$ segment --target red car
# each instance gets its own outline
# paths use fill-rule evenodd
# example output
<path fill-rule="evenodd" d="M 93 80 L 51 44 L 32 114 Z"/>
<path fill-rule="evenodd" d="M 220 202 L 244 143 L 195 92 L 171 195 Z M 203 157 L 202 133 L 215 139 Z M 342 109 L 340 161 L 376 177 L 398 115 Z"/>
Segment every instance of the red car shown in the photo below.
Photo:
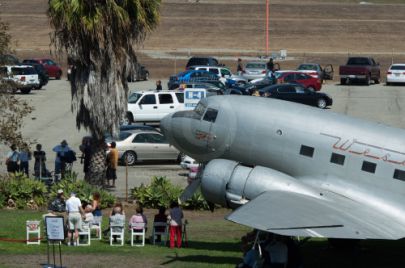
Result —
<path fill-rule="evenodd" d="M 322 87 L 322 84 L 320 79 L 319 78 L 315 78 L 307 74 L 301 72 L 295 71 L 277 71 L 276 73 L 275 71 L 275 76 L 277 83 L 281 84 L 282 83 L 298 83 L 302 85 L 306 88 L 315 91 L 320 91 Z"/>
<path fill-rule="evenodd" d="M 26 64 L 34 64 L 34 63 L 43 65 L 46 70 L 47 70 L 49 78 L 50 77 L 52 77 L 59 80 L 60 79 L 61 79 L 62 74 L 62 70 L 60 66 L 55 62 L 52 60 L 48 58 L 36 58 L 32 59 L 27 59 L 23 60 L 23 63 Z"/>

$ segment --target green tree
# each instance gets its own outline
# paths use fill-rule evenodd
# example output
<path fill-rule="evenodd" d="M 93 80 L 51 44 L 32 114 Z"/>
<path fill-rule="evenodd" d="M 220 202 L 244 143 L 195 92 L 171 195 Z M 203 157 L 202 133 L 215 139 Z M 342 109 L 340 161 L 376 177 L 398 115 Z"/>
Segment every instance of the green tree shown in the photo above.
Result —
<path fill-rule="evenodd" d="M 106 132 L 116 135 L 118 131 L 119 123 L 126 114 L 128 86 L 126 78 L 137 61 L 134 46 L 143 42 L 145 36 L 156 27 L 159 21 L 160 0 L 49 0 L 48 14 L 51 25 L 54 29 L 51 40 L 57 51 L 62 52 L 66 51 L 69 63 L 74 66 L 71 82 L 72 110 L 76 115 L 76 124 L 78 128 L 83 126 L 91 132 L 93 139 L 89 170 L 86 174 L 86 180 L 93 184 L 101 184 L 104 176 L 105 164 L 104 158 L 105 152 L 103 136 Z"/>
<path fill-rule="evenodd" d="M 0 66 L 0 143 L 8 145 L 15 144 L 21 149 L 25 142 L 21 132 L 24 117 L 31 113 L 34 108 L 25 101 L 20 99 L 13 94 L 13 83 L 5 79 L 6 74 Z M 8 24 L 4 22 L 0 19 L 0 65 L 9 63 L 7 54 L 12 52 L 10 45 L 11 37 L 8 32 L 9 28 Z"/>

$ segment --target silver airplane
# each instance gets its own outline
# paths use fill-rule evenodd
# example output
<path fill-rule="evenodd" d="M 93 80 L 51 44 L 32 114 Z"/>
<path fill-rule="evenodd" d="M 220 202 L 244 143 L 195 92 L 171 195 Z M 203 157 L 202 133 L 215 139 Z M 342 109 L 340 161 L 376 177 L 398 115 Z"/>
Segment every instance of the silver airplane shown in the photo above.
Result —
<path fill-rule="evenodd" d="M 369 122 L 339 114 L 295 103 L 273 99 L 245 96 L 225 95 L 211 97 L 201 100 L 194 111 L 182 111 L 166 116 L 161 122 L 161 128 L 170 143 L 186 154 L 206 164 L 200 179 L 189 185 L 188 194 L 192 193 L 201 184 L 201 192 L 208 201 L 235 209 L 226 219 L 264 231 L 291 236 L 319 237 L 353 239 L 399 239 L 405 237 L 405 131 L 377 123 Z"/>

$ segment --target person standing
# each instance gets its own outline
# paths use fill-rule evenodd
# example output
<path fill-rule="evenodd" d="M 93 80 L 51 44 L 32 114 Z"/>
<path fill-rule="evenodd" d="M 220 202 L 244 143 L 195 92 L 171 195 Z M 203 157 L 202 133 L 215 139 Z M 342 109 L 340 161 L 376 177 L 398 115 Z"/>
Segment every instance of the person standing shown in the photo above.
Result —
<path fill-rule="evenodd" d="M 268 71 L 273 73 L 274 71 L 274 63 L 272 58 L 270 58 L 266 65 L 267 65 L 267 67 Z"/>
<path fill-rule="evenodd" d="M 66 202 L 66 211 L 68 214 L 68 223 L 69 227 L 68 236 L 68 245 L 77 245 L 77 241 L 79 236 L 79 229 L 80 229 L 82 225 L 81 221 L 84 216 L 84 213 L 80 199 L 76 197 L 76 193 L 72 192 L 69 199 Z M 74 233 L 74 240 L 73 244 L 69 244 L 71 243 L 72 233 Z"/>
<path fill-rule="evenodd" d="M 11 151 L 7 154 L 6 162 L 7 170 L 10 174 L 17 172 L 19 169 L 18 165 L 19 157 L 19 153 L 15 144 L 12 144 L 10 147 Z"/>
<path fill-rule="evenodd" d="M 55 146 L 53 149 L 54 152 L 56 152 L 55 165 L 55 175 L 58 174 L 60 174 L 60 178 L 63 178 L 64 176 L 65 171 L 66 167 L 66 163 L 64 158 L 67 153 L 67 152 L 71 150 L 68 145 L 66 141 L 67 140 L 63 140 L 60 145 Z"/>
<path fill-rule="evenodd" d="M 42 150 L 42 146 L 41 144 L 37 144 L 36 147 L 36 151 L 33 152 L 35 162 L 34 163 L 34 174 L 35 178 L 40 178 L 47 175 L 46 168 L 46 163 L 45 165 L 46 159 L 46 153 Z"/>
<path fill-rule="evenodd" d="M 242 59 L 240 58 L 238 58 L 237 70 L 237 74 L 239 75 L 243 75 L 242 74 L 244 70 L 243 68 Z"/>
<path fill-rule="evenodd" d="M 178 202 L 174 201 L 173 201 L 170 206 L 170 213 L 168 217 L 168 218 L 170 222 L 170 248 L 174 248 L 175 242 L 175 236 L 176 238 L 176 245 L 179 249 L 181 247 L 182 239 L 182 225 L 183 213 L 180 207 L 179 206 Z"/>
<path fill-rule="evenodd" d="M 107 170 L 106 174 L 107 180 L 107 186 L 110 187 L 115 187 L 115 181 L 117 178 L 116 174 L 116 170 L 118 165 L 118 151 L 116 148 L 116 144 L 113 140 L 113 142 L 111 142 L 111 147 L 107 155 Z M 112 184 L 109 182 L 112 181 Z"/>
<path fill-rule="evenodd" d="M 24 172 L 28 178 L 29 176 L 29 162 L 31 159 L 31 152 L 27 143 L 24 143 L 24 144 L 19 154 L 20 158 L 20 172 Z"/>
<path fill-rule="evenodd" d="M 156 83 L 156 91 L 162 91 L 162 89 L 161 80 L 157 80 Z"/>

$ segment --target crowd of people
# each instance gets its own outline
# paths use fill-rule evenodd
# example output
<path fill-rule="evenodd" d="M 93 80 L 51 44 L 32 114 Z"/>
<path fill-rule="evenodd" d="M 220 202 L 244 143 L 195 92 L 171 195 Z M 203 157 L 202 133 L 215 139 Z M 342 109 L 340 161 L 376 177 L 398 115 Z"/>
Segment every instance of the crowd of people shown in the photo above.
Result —
<path fill-rule="evenodd" d="M 24 143 L 19 149 L 14 143 L 10 147 L 10 152 L 8 152 L 6 159 L 7 172 L 12 173 L 18 172 L 22 172 L 28 177 L 30 177 L 30 166 L 29 164 L 33 157 L 34 159 L 34 177 L 37 178 L 49 177 L 52 175 L 49 171 L 46 166 L 46 161 L 47 159 L 45 151 L 42 150 L 42 145 L 37 143 L 36 148 L 32 153 L 28 144 Z M 72 164 L 76 159 L 75 152 L 70 148 L 65 139 L 62 142 L 54 147 L 53 150 L 56 153 L 55 160 L 54 174 L 56 179 L 62 179 L 65 175 L 66 171 L 70 169 Z"/>
<path fill-rule="evenodd" d="M 79 231 L 88 228 L 95 224 L 101 226 L 101 218 L 103 214 L 101 208 L 101 197 L 99 192 L 94 192 L 90 202 L 84 202 L 79 199 L 75 192 L 71 192 L 69 198 L 66 200 L 63 189 L 59 189 L 55 198 L 49 204 L 48 209 L 48 213 L 43 215 L 43 219 L 50 217 L 59 216 L 64 218 L 65 226 L 65 231 L 66 245 L 75 246 L 79 238 Z M 184 214 L 182 210 L 177 202 L 172 202 L 170 206 L 170 211 L 166 215 L 166 208 L 161 206 L 158 210 L 158 214 L 154 215 L 153 222 L 168 223 L 169 231 L 169 246 L 172 248 L 176 247 L 179 248 L 182 246 L 182 230 Z M 126 217 L 123 204 L 117 201 L 114 205 L 109 214 L 109 226 L 102 232 L 106 237 L 111 230 L 111 228 L 116 228 L 111 231 L 119 231 L 124 228 Z M 131 216 L 128 222 L 128 226 L 129 230 L 139 228 L 138 223 L 144 224 L 146 233 L 148 221 L 141 204 L 136 204 L 135 213 Z M 156 232 L 161 232 L 163 227 L 156 227 Z M 161 236 L 157 236 L 156 242 L 161 242 Z"/>

